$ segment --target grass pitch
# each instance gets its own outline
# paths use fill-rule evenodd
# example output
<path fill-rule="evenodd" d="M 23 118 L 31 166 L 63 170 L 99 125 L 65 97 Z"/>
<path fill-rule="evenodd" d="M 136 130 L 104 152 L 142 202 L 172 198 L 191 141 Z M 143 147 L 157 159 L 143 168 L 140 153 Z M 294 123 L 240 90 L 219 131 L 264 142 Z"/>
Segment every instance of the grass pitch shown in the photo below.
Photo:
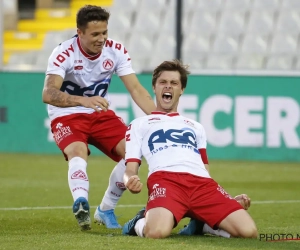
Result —
<path fill-rule="evenodd" d="M 179 229 L 189 221 L 185 218 L 173 231 L 170 238 L 159 240 L 154 240 L 135 237 L 121 236 L 121 230 L 108 230 L 104 226 L 92 225 L 92 230 L 87 232 L 81 232 L 73 216 L 71 208 L 73 202 L 67 181 L 67 163 L 61 155 L 35 155 L 7 154 L 1 153 L 0 158 L 0 249 L 20 249 L 24 250 L 47 249 L 118 249 L 138 250 L 145 249 L 203 249 L 207 250 L 240 249 L 300 249 L 300 240 L 296 241 L 269 242 L 264 239 L 226 239 L 211 236 L 191 237 L 177 235 Z M 295 238 L 300 235 L 300 163 L 275 163 L 210 161 L 211 175 L 218 182 L 232 195 L 247 193 L 251 198 L 253 202 L 249 212 L 256 222 L 261 238 L 266 234 L 278 240 L 277 234 L 290 234 Z M 96 206 L 100 203 L 108 183 L 108 177 L 115 163 L 105 157 L 90 156 L 88 164 L 88 174 L 90 181 L 90 191 L 89 202 L 92 207 L 91 212 L 92 217 Z M 137 195 L 126 192 L 120 201 L 116 211 L 121 225 L 133 217 L 136 213 L 147 201 L 146 185 L 143 192 Z M 146 184 L 147 168 L 145 163 L 141 168 L 140 174 L 145 185 Z"/>

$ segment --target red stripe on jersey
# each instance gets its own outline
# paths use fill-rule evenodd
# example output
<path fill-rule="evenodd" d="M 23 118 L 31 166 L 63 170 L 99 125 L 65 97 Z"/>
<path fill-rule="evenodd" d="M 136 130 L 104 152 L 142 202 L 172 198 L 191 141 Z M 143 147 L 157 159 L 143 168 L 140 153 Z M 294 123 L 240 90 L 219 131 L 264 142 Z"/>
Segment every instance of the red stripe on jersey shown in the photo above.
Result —
<path fill-rule="evenodd" d="M 90 55 L 84 51 L 82 47 L 81 46 L 80 41 L 78 36 L 77 39 L 77 43 L 79 48 L 81 52 L 86 58 L 90 60 L 94 60 L 100 57 L 101 53 L 100 53 L 96 55 Z"/>
<path fill-rule="evenodd" d="M 169 113 L 158 111 L 152 111 L 151 114 L 158 114 L 170 116 L 172 117 L 173 116 L 179 116 L 179 113 L 175 112 Z"/>
<path fill-rule="evenodd" d="M 134 158 L 128 158 L 130 159 L 126 159 L 126 164 L 129 162 L 135 162 L 139 163 L 140 166 L 141 164 L 141 160 Z"/>
<path fill-rule="evenodd" d="M 202 160 L 204 164 L 208 164 L 208 159 L 207 155 L 206 150 L 205 148 L 202 148 L 198 150 L 201 156 Z"/>

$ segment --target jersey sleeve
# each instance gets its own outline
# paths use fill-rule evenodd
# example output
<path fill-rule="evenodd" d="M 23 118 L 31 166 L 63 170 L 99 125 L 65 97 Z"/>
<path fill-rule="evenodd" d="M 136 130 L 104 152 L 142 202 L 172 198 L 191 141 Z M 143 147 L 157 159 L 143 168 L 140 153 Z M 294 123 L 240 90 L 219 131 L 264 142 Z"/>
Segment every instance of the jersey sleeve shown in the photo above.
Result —
<path fill-rule="evenodd" d="M 141 134 L 140 123 L 135 120 L 128 126 L 125 137 L 126 150 L 125 158 L 126 162 L 137 162 L 141 165 L 142 153 L 142 138 Z"/>
<path fill-rule="evenodd" d="M 70 64 L 70 60 L 59 58 L 60 54 L 61 50 L 61 46 L 57 46 L 53 51 L 48 60 L 48 67 L 47 65 L 46 75 L 50 74 L 59 75 L 63 78 L 65 78 L 66 72 L 67 71 Z M 56 59 L 58 58 L 61 60 Z"/>
<path fill-rule="evenodd" d="M 207 140 L 205 131 L 203 126 L 201 124 L 198 131 L 197 142 L 197 146 L 202 160 L 204 164 L 208 164 L 208 159 L 206 150 L 207 144 Z"/>
<path fill-rule="evenodd" d="M 204 129 L 202 125 L 200 125 L 200 127 L 198 129 L 197 144 L 198 149 L 205 148 L 206 150 L 207 144 L 206 134 Z"/>
<path fill-rule="evenodd" d="M 117 75 L 120 76 L 128 75 L 134 73 L 135 73 L 133 69 L 132 70 L 131 59 L 128 53 L 128 52 L 124 46 L 125 45 L 121 45 L 121 49 L 119 50 L 117 50 L 118 62 L 117 66 L 115 72 L 116 70 Z"/>

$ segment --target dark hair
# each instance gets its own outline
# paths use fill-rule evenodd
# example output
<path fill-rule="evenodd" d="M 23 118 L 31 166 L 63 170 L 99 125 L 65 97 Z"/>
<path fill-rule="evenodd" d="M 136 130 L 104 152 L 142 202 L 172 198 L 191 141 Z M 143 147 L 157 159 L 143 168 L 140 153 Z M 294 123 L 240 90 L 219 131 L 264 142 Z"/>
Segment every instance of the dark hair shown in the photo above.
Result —
<path fill-rule="evenodd" d="M 187 84 L 187 76 L 191 73 L 186 69 L 188 69 L 188 65 L 185 65 L 179 60 L 176 59 L 172 61 L 165 61 L 155 68 L 153 73 L 152 80 L 152 85 L 154 86 L 156 82 L 156 81 L 163 71 L 178 71 L 180 75 L 180 79 L 182 87 L 182 89 L 185 89 Z"/>
<path fill-rule="evenodd" d="M 110 15 L 110 13 L 106 10 L 98 6 L 90 5 L 86 5 L 79 9 L 79 10 L 77 13 L 76 22 L 77 24 L 77 28 L 83 30 L 86 28 L 88 23 L 92 21 L 104 21 L 108 22 Z"/>

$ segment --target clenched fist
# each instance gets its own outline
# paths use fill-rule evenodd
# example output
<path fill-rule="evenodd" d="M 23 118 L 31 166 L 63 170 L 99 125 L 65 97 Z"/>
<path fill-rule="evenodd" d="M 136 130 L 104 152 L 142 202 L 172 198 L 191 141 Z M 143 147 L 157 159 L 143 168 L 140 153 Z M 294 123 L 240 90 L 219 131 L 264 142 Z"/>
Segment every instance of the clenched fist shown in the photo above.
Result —
<path fill-rule="evenodd" d="M 140 182 L 140 178 L 136 175 L 134 175 L 130 177 L 125 185 L 126 187 L 130 192 L 135 194 L 140 192 L 142 189 L 143 184 Z"/>
<path fill-rule="evenodd" d="M 246 210 L 250 207 L 251 203 L 251 199 L 245 194 L 242 194 L 235 196 L 234 199 L 239 202 L 242 207 Z"/>

